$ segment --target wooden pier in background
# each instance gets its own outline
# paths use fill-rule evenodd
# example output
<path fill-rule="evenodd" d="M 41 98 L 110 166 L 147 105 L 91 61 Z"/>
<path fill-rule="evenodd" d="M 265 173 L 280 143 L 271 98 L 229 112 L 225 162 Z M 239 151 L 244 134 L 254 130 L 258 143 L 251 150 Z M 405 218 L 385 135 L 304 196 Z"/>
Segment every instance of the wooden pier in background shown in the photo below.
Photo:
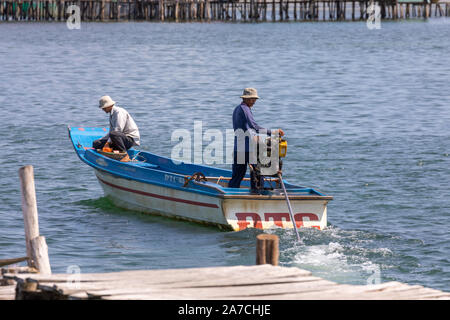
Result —
<path fill-rule="evenodd" d="M 74 12 L 69 7 L 74 5 L 80 8 L 80 21 L 128 21 L 132 20 L 151 21 L 245 21 L 251 22 L 266 21 L 324 21 L 367 20 L 369 16 L 368 6 L 373 2 L 366 0 L 235 0 L 82 0 L 75 1 L 53 0 L 42 1 L 10 0 L 0 1 L 0 21 L 66 21 Z M 435 1 L 403 0 L 380 0 L 373 3 L 380 5 L 381 19 L 400 19 L 442 17 L 450 17 L 450 0 Z"/>

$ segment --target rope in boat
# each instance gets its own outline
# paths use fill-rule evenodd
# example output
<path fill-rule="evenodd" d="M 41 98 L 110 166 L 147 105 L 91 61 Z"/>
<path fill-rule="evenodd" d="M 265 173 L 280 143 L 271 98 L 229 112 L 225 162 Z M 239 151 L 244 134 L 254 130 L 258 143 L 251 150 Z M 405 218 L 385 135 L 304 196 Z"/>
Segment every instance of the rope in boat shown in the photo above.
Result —
<path fill-rule="evenodd" d="M 193 174 L 188 178 L 188 176 L 184 176 L 185 182 L 183 186 L 184 187 L 186 187 L 189 183 L 190 181 L 194 180 L 198 182 L 203 181 L 207 181 L 207 179 L 203 173 L 199 172 L 196 172 Z"/>

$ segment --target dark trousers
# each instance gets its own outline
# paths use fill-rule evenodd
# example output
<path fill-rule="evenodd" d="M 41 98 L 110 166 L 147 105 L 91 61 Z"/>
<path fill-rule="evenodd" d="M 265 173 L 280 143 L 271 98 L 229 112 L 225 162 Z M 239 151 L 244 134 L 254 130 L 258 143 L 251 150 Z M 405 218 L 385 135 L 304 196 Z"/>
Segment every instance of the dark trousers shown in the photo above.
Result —
<path fill-rule="evenodd" d="M 240 185 L 242 181 L 245 176 L 247 168 L 247 166 L 249 163 L 249 154 L 247 151 L 245 154 L 245 163 L 243 164 L 239 164 L 238 161 L 236 151 L 234 154 L 234 162 L 232 166 L 232 177 L 228 185 L 229 188 L 240 188 Z M 256 190 L 256 186 L 255 182 L 256 178 L 254 173 L 253 170 L 250 170 L 250 182 L 251 190 Z M 260 177 L 259 182 L 262 187 L 264 182 L 264 181 L 263 177 Z"/>
<path fill-rule="evenodd" d="M 125 135 L 124 133 L 116 131 L 111 131 L 108 136 L 105 137 L 94 141 L 92 147 L 95 149 L 102 149 L 106 143 L 109 137 L 110 139 L 111 137 L 111 142 L 110 144 L 111 148 L 125 152 L 132 147 L 134 143 L 133 139 Z"/>

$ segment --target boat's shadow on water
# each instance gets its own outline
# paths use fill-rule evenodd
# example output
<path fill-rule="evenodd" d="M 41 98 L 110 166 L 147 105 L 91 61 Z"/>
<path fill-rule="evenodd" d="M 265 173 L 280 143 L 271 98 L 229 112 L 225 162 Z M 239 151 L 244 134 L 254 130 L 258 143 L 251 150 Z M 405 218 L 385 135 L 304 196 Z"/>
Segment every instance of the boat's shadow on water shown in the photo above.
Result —
<path fill-rule="evenodd" d="M 102 197 L 95 199 L 91 199 L 81 200 L 74 203 L 76 205 L 86 206 L 94 210 L 90 213 L 95 213 L 103 215 L 105 214 L 129 219 L 139 223 L 150 223 L 148 224 L 159 223 L 162 227 L 175 228 L 181 230 L 185 230 L 190 233 L 194 231 L 205 232 L 225 232 L 214 226 L 200 224 L 190 221 L 162 216 L 157 213 L 146 213 L 139 211 L 126 209 L 117 207 L 109 197 Z"/>

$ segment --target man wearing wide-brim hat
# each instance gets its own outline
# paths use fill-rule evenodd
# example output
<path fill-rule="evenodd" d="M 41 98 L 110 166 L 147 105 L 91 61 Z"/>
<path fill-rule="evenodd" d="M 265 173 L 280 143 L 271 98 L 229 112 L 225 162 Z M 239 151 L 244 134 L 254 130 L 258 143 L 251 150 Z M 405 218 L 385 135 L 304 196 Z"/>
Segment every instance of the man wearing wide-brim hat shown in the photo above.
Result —
<path fill-rule="evenodd" d="M 283 137 L 284 133 L 283 130 L 279 129 L 271 130 L 266 129 L 260 126 L 255 122 L 251 109 L 259 97 L 256 89 L 252 88 L 246 88 L 241 96 L 242 100 L 241 104 L 234 109 L 233 116 L 233 128 L 235 132 L 234 147 L 234 160 L 232 168 L 232 177 L 227 187 L 235 188 L 239 188 L 242 181 L 246 173 L 247 167 L 250 161 L 250 154 L 249 137 L 257 133 L 267 133 L 267 135 L 271 135 L 271 133 L 278 134 Z M 238 135 L 244 133 L 245 143 L 239 143 Z M 255 180 L 251 177 L 251 190 L 256 190 Z M 251 170 L 251 175 L 254 173 Z"/>
<path fill-rule="evenodd" d="M 130 114 L 123 108 L 116 106 L 116 102 L 112 100 L 110 96 L 102 96 L 99 101 L 99 106 L 105 113 L 109 113 L 110 128 L 109 133 L 100 139 L 93 141 L 93 148 L 100 149 L 107 147 L 124 152 L 128 152 L 126 151 L 135 145 L 140 145 L 140 134 L 137 126 Z M 130 161 L 128 154 L 120 161 Z"/>

